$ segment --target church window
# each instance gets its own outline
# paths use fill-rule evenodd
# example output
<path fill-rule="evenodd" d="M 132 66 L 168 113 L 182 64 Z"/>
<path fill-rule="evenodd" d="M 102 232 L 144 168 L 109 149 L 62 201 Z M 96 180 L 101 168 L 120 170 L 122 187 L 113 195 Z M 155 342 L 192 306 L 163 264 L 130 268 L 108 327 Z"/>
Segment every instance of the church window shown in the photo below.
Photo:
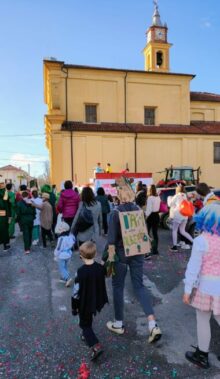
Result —
<path fill-rule="evenodd" d="M 214 163 L 220 163 L 220 142 L 214 142 Z"/>
<path fill-rule="evenodd" d="M 157 66 L 161 67 L 163 64 L 163 53 L 160 51 L 159 50 L 156 54 L 156 62 Z"/>
<path fill-rule="evenodd" d="M 97 123 L 97 105 L 91 104 L 86 104 L 85 107 L 85 119 L 87 123 Z"/>
<path fill-rule="evenodd" d="M 155 125 L 155 108 L 145 107 L 144 110 L 144 124 L 147 125 Z"/>

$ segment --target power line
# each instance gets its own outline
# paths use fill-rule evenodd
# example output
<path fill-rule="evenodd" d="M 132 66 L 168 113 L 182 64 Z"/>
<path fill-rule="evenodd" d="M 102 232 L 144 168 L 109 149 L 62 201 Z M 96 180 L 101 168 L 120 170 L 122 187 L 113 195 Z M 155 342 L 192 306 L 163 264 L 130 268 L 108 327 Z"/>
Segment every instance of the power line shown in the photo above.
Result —
<path fill-rule="evenodd" d="M 42 156 L 42 154 L 36 154 L 24 152 L 24 153 L 15 152 L 9 151 L 5 151 L 1 150 L 0 153 L 4 153 L 15 154 L 30 155 L 37 156 Z"/>
<path fill-rule="evenodd" d="M 22 134 L 6 135 L 0 135 L 1 138 L 18 137 L 26 137 L 41 136 L 45 136 L 44 132 L 43 134 L 39 133 L 40 134 Z"/>
<path fill-rule="evenodd" d="M 11 161 L 18 162 L 16 161 L 21 162 L 25 162 L 27 165 L 29 162 L 36 163 L 45 163 L 47 160 L 42 161 L 42 160 L 37 161 L 31 160 L 14 159 L 8 158 L 9 159 L 3 158 L 4 159 L 0 158 L 0 161 Z"/>

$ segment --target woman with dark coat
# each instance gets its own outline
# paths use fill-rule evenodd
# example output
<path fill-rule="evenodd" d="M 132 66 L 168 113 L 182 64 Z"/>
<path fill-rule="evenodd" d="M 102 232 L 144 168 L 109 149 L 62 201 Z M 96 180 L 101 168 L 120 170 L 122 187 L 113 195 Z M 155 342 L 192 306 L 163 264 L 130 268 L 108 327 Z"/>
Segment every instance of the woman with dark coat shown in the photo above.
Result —
<path fill-rule="evenodd" d="M 136 189 L 135 202 L 142 210 L 146 205 L 147 195 L 146 190 L 143 185 L 142 181 L 138 181 L 140 182 L 137 182 Z"/>
<path fill-rule="evenodd" d="M 103 188 L 101 187 L 99 187 L 97 191 L 97 193 L 96 200 L 100 202 L 101 204 L 102 212 L 102 216 L 103 224 L 104 234 L 107 234 L 108 230 L 107 215 L 110 211 L 110 207 L 107 195 L 105 195 L 105 192 Z"/>
<path fill-rule="evenodd" d="M 92 213 L 93 225 L 92 225 L 85 230 L 83 231 L 78 231 L 76 236 L 77 240 L 77 242 L 80 246 L 83 242 L 89 241 L 93 241 L 96 242 L 98 238 L 101 234 L 102 226 L 102 216 L 101 205 L 96 199 L 93 190 L 89 187 L 84 187 L 82 190 L 81 197 L 81 201 L 79 205 L 78 210 L 73 221 L 71 229 L 72 233 L 75 234 L 77 229 L 77 223 L 80 218 L 80 215 L 84 206 L 86 208 Z"/>

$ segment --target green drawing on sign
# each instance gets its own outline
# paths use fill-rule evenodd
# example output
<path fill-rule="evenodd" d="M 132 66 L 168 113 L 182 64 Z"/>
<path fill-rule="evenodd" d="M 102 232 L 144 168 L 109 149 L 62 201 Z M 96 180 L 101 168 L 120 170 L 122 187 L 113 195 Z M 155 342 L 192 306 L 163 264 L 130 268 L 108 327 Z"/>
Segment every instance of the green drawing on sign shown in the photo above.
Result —
<path fill-rule="evenodd" d="M 125 229 L 129 229 L 129 224 L 128 215 L 124 215 L 123 217 L 124 221 Z"/>

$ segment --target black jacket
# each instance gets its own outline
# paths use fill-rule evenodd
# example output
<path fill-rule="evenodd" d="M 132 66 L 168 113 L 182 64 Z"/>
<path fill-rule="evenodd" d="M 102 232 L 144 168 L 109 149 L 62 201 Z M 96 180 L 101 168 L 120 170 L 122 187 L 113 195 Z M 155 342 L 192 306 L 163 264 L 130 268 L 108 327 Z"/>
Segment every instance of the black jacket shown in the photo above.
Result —
<path fill-rule="evenodd" d="M 136 193 L 135 201 L 138 206 L 142 208 L 142 207 L 146 205 L 147 197 L 146 190 L 140 190 L 140 191 Z"/>
<path fill-rule="evenodd" d="M 73 289 L 72 300 L 72 313 L 75 314 L 79 313 L 80 317 L 83 317 L 89 314 L 96 314 L 96 311 L 100 312 L 101 310 L 108 301 L 108 298 L 106 290 L 105 279 L 106 272 L 104 266 L 103 266 L 96 262 L 91 265 L 84 265 L 79 268 L 76 275 Z"/>

